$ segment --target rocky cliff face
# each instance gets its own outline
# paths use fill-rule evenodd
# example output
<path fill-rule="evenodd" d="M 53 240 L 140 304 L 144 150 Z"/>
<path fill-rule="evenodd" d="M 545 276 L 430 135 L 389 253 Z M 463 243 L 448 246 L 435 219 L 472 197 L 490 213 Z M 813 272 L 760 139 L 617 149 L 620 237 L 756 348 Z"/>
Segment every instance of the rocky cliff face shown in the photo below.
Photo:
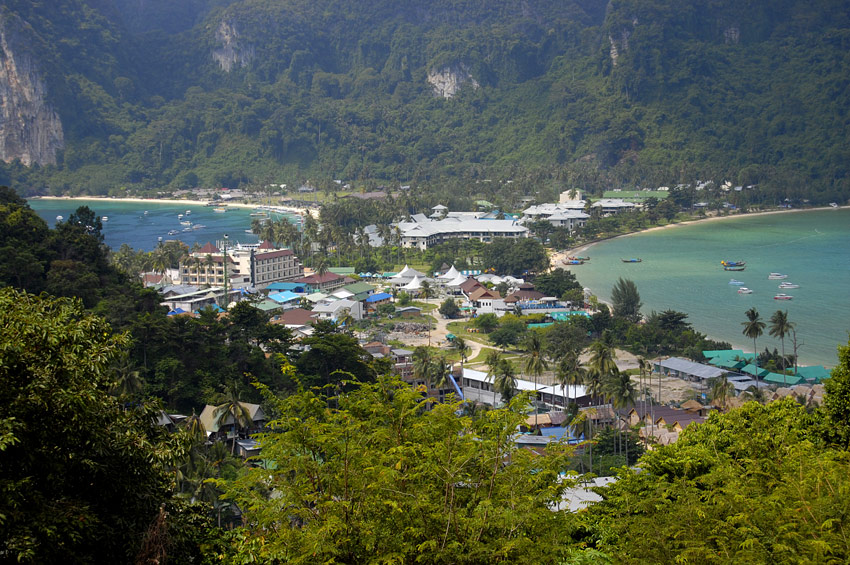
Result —
<path fill-rule="evenodd" d="M 27 40 L 23 32 L 25 25 L 17 16 L 5 17 L 0 16 L 0 158 L 7 163 L 17 159 L 27 166 L 34 164 L 55 164 L 57 153 L 64 145 L 63 128 L 58 114 L 46 99 L 46 87 L 36 60 L 29 49 Z"/>
<path fill-rule="evenodd" d="M 433 70 L 428 73 L 427 80 L 432 87 L 436 95 L 448 99 L 453 97 L 465 83 L 470 83 L 475 90 L 479 87 L 479 83 L 473 78 L 464 64 L 459 64 L 440 69 L 439 71 Z"/>
<path fill-rule="evenodd" d="M 255 48 L 252 44 L 242 45 L 239 40 L 239 34 L 236 29 L 235 25 L 231 22 L 225 20 L 220 23 L 216 33 L 216 40 L 220 43 L 221 47 L 212 51 L 212 57 L 220 66 L 225 72 L 230 72 L 235 67 L 246 67 L 254 57 L 255 53 Z"/>

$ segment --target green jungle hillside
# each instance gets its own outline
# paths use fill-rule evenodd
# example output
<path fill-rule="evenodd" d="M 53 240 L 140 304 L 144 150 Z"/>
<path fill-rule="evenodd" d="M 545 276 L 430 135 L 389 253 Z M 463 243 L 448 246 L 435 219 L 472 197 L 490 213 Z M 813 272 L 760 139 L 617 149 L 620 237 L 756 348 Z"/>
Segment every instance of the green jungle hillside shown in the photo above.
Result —
<path fill-rule="evenodd" d="M 334 179 L 421 184 L 521 177 L 596 190 L 611 187 L 654 186 L 706 179 L 760 185 L 762 198 L 806 197 L 817 203 L 849 198 L 850 6 L 844 1 L 620 0 L 533 0 L 514 1 L 405 0 L 4 0 L 0 22 L 17 30 L 16 48 L 32 55 L 44 79 L 48 101 L 60 116 L 65 140 L 54 165 L 0 164 L 0 184 L 11 184 L 23 192 L 122 193 L 131 190 L 312 181 L 319 184 Z"/>

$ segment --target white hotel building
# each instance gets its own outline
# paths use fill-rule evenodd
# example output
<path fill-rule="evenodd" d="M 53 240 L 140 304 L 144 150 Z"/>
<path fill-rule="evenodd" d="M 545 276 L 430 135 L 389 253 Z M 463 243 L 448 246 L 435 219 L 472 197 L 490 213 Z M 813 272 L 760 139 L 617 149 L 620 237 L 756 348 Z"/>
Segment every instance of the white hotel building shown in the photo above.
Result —
<path fill-rule="evenodd" d="M 407 248 L 417 248 L 421 250 L 425 250 L 432 246 L 440 244 L 450 239 L 477 239 L 488 244 L 495 238 L 524 238 L 529 236 L 529 230 L 514 220 L 482 219 L 482 213 L 449 212 L 444 219 L 431 219 L 422 214 L 412 216 L 411 221 L 401 222 L 397 224 L 400 233 L 401 245 Z"/>

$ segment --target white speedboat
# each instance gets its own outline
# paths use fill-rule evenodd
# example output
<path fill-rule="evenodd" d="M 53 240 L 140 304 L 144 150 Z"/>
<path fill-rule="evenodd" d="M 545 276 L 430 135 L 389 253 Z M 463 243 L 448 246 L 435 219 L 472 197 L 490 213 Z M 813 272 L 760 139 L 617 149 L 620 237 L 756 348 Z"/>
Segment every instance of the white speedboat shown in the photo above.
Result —
<path fill-rule="evenodd" d="M 778 285 L 779 290 L 780 289 L 794 289 L 799 288 L 800 285 L 789 282 L 783 282 Z"/>
<path fill-rule="evenodd" d="M 55 220 L 60 222 L 64 220 L 64 217 L 61 215 L 57 215 Z"/>
<path fill-rule="evenodd" d="M 192 222 L 190 221 L 183 220 L 179 222 L 181 223 L 179 224 L 186 226 L 191 226 L 192 224 Z"/>
<path fill-rule="evenodd" d="M 186 217 L 187 216 L 191 214 L 191 210 L 186 210 L 185 213 Z"/>
<path fill-rule="evenodd" d="M 730 279 L 729 284 L 732 285 L 740 286 L 746 284 L 742 281 L 739 281 L 735 279 Z"/>
<path fill-rule="evenodd" d="M 786 279 L 788 275 L 774 272 L 773 272 L 768 275 L 768 280 L 781 280 Z"/>
<path fill-rule="evenodd" d="M 793 296 L 781 293 L 774 295 L 774 300 L 789 300 L 793 299 Z"/>
<path fill-rule="evenodd" d="M 213 209 L 214 212 L 219 213 L 223 213 L 227 211 L 226 208 L 222 207 L 217 207 Z"/>
<path fill-rule="evenodd" d="M 101 220 L 102 222 L 106 222 L 108 221 L 108 217 L 106 216 L 102 216 Z"/>
<path fill-rule="evenodd" d="M 737 290 L 738 294 L 751 294 L 754 292 L 750 289 L 742 286 Z"/>
<path fill-rule="evenodd" d="M 178 214 L 178 219 L 181 220 L 182 220 L 183 216 L 183 214 Z"/>

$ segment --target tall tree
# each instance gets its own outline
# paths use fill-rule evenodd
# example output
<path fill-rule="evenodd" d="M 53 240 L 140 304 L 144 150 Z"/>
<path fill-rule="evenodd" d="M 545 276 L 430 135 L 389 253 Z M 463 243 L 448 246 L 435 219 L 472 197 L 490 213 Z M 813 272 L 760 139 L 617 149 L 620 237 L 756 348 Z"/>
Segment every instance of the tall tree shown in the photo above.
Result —
<path fill-rule="evenodd" d="M 579 385 L 584 383 L 584 376 L 586 372 L 581 363 L 580 358 L 577 352 L 569 352 L 558 361 L 555 376 L 556 382 L 561 385 L 563 396 L 565 388 L 567 392 L 564 399 L 564 411 L 567 412 L 570 397 L 569 388 L 571 386 Z"/>
<path fill-rule="evenodd" d="M 748 338 L 753 340 L 754 346 L 754 354 L 753 361 L 755 368 L 756 386 L 759 387 L 758 364 L 758 350 L 756 344 L 758 339 L 763 333 L 766 324 L 760 318 L 760 314 L 754 306 L 746 311 L 747 322 L 741 322 L 744 327 L 742 333 Z"/>
<path fill-rule="evenodd" d="M 237 387 L 235 383 L 224 387 L 224 402 L 217 406 L 213 413 L 214 421 L 216 425 L 221 426 L 225 424 L 229 418 L 232 423 L 232 430 L 234 435 L 232 444 L 231 453 L 235 453 L 235 447 L 238 437 L 238 431 L 253 425 L 249 408 L 240 400 Z"/>
<path fill-rule="evenodd" d="M 544 355 L 543 346 L 543 341 L 539 332 L 532 330 L 527 335 L 525 344 L 526 352 L 526 359 L 524 369 L 527 374 L 533 375 L 534 379 L 534 394 L 533 398 L 535 405 L 535 428 L 538 424 L 538 415 L 539 411 L 538 406 L 538 379 L 548 367 L 548 363 Z"/>
<path fill-rule="evenodd" d="M 154 423 L 159 409 L 156 403 L 133 404 L 128 410 L 107 392 L 116 383 L 109 366 L 120 362 L 129 340 L 125 334 L 114 334 L 107 322 L 84 311 L 79 301 L 35 296 L 7 288 L 0 290 L 0 483 L 0 545 L 4 561 L 34 563 L 125 563 L 132 560 L 148 527 L 154 519 L 161 504 L 170 504 L 170 468 L 185 445 L 182 434 L 171 435 Z M 173 522 L 175 536 L 182 535 Z"/>
<path fill-rule="evenodd" d="M 642 304 L 636 284 L 631 279 L 624 279 L 621 277 L 617 281 L 612 289 L 611 294 L 614 316 L 624 318 L 636 324 L 641 318 L 640 309 Z"/>
<path fill-rule="evenodd" d="M 495 374 L 494 386 L 495 390 L 499 393 L 506 406 L 516 394 L 517 386 L 517 380 L 513 366 L 508 359 L 501 358 L 498 363 Z"/>
<path fill-rule="evenodd" d="M 784 344 L 785 337 L 793 331 L 795 324 L 789 321 L 787 311 L 777 310 L 770 318 L 769 336 L 777 337 L 781 340 L 782 356 L 782 364 L 783 376 L 786 376 L 786 360 Z M 787 378 L 784 384 L 787 384 Z"/>

